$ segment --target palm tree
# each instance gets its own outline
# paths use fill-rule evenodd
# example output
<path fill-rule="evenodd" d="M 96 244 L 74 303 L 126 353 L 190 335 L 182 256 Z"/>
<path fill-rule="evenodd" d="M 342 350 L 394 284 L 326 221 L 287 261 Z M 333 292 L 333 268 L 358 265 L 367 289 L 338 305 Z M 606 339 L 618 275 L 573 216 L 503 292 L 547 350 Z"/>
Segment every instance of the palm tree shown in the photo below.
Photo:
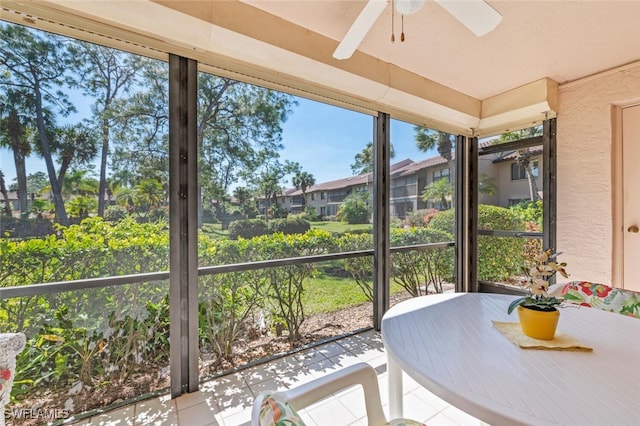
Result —
<path fill-rule="evenodd" d="M 483 173 L 478 174 L 478 192 L 484 194 L 491 195 L 495 195 L 497 189 L 494 178 L 490 176 Z"/>
<path fill-rule="evenodd" d="M 79 196 L 96 195 L 98 191 L 98 181 L 90 175 L 91 170 L 85 169 L 79 169 L 71 168 L 61 183 L 61 191 L 65 199 L 73 198 L 75 196 Z"/>
<path fill-rule="evenodd" d="M 312 175 L 307 172 L 302 171 L 298 171 L 292 180 L 293 185 L 298 189 L 302 190 L 303 200 L 303 211 L 306 207 L 306 190 L 315 184 L 315 179 Z"/>
<path fill-rule="evenodd" d="M 439 154 L 450 163 L 453 159 L 452 154 L 455 144 L 455 136 L 451 134 L 426 128 L 421 126 L 414 126 L 414 137 L 418 148 L 422 151 L 426 152 L 434 148 L 437 148 Z"/>
<path fill-rule="evenodd" d="M 165 202 L 166 199 L 164 190 L 161 183 L 155 179 L 145 179 L 135 186 L 134 190 L 135 192 L 135 200 L 139 206 L 143 207 L 149 210 L 161 207 Z"/>
<path fill-rule="evenodd" d="M 89 129 L 80 123 L 75 125 L 67 125 L 56 129 L 55 134 L 51 141 L 51 148 L 56 153 L 60 163 L 60 167 L 58 173 L 58 183 L 62 189 L 64 185 L 65 175 L 72 164 L 77 165 L 83 165 L 87 164 L 97 156 L 97 140 Z"/>
<path fill-rule="evenodd" d="M 53 118 L 47 108 L 54 105 L 60 115 L 65 116 L 74 111 L 74 107 L 69 101 L 69 96 L 60 89 L 70 82 L 69 68 L 73 66 L 73 59 L 61 39 L 52 35 L 42 36 L 26 27 L 18 26 L 1 26 L 0 31 L 0 61 L 3 65 L 3 71 L 0 75 L 3 87 L 12 89 L 33 104 L 34 116 L 34 125 L 37 129 L 38 144 L 47 169 L 55 210 L 55 220 L 62 224 L 67 224 L 67 215 L 55 170 L 54 159 L 55 153 L 51 146 L 51 133 L 48 124 Z"/>
<path fill-rule="evenodd" d="M 116 202 L 119 205 L 126 207 L 128 212 L 131 213 L 135 208 L 134 200 L 136 196 L 136 192 L 134 189 L 124 186 L 117 186 L 114 190 L 114 194 Z"/>
<path fill-rule="evenodd" d="M 361 152 L 355 155 L 354 159 L 354 163 L 350 166 L 354 174 L 359 175 L 373 172 L 374 159 L 373 158 L 373 142 L 368 142 Z M 390 157 L 392 160 L 395 156 L 395 151 L 393 146 L 391 143 L 390 148 Z"/>
<path fill-rule="evenodd" d="M 535 201 L 539 199 L 536 178 L 533 173 L 531 165 L 531 158 L 532 154 L 529 148 L 518 149 L 516 156 L 516 161 L 524 170 L 528 181 L 530 193 L 530 200 Z M 517 131 L 504 133 L 500 136 L 499 143 L 528 138 L 542 135 L 542 126 L 537 126 Z"/>
<path fill-rule="evenodd" d="M 528 147 L 523 149 L 519 149 L 517 152 L 516 162 L 524 169 L 526 176 L 528 180 L 530 195 L 530 200 L 535 201 L 539 198 L 537 185 L 536 178 L 533 174 L 531 166 L 531 152 Z"/>
<path fill-rule="evenodd" d="M 8 147 L 12 150 L 16 173 L 18 201 L 18 205 L 21 212 L 26 212 L 28 200 L 26 165 L 26 158 L 31 154 L 31 145 L 29 142 L 29 129 L 30 117 L 26 112 L 30 110 L 29 102 L 27 97 L 22 96 L 15 90 L 8 88 L 4 94 L 0 95 L 0 146 L 4 146 Z"/>
<path fill-rule="evenodd" d="M 53 206 L 52 206 L 51 202 L 41 198 L 37 198 L 32 201 L 31 208 L 31 212 L 35 214 L 37 218 L 42 219 L 45 212 L 50 212 Z"/>
<path fill-rule="evenodd" d="M 453 157 L 453 151 L 455 147 L 455 135 L 439 131 L 434 130 L 420 126 L 414 126 L 414 137 L 418 148 L 422 151 L 427 152 L 436 147 L 440 156 L 446 160 L 450 171 L 451 188 L 455 187 L 455 173 L 452 172 L 455 167 L 455 161 Z M 451 208 L 454 204 L 454 200 L 451 195 Z M 426 186 L 423 191 L 427 190 Z M 447 205 L 445 202 L 443 206 Z"/>
<path fill-rule="evenodd" d="M 451 200 L 453 192 L 453 187 L 451 183 L 446 179 L 439 179 L 425 187 L 422 193 L 422 199 L 425 201 L 431 201 L 434 203 L 440 202 L 443 211 L 450 208 L 450 204 L 448 200 Z"/>

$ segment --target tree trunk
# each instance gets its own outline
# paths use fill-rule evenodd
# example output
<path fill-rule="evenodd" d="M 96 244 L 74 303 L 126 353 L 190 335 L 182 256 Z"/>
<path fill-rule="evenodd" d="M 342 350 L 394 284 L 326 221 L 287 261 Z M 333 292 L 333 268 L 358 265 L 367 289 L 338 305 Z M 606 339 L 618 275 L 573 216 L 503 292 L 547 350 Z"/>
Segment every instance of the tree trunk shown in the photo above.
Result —
<path fill-rule="evenodd" d="M 17 185 L 17 192 L 19 203 L 19 207 L 21 214 L 23 214 L 28 211 L 28 205 L 27 182 L 26 171 L 25 156 L 21 151 L 18 143 L 14 140 L 13 146 L 14 164 L 15 162 Z"/>
<path fill-rule="evenodd" d="M 528 182 L 529 183 L 530 197 L 531 201 L 535 201 L 534 202 L 538 200 L 538 190 L 536 182 L 531 170 L 530 162 L 527 162 L 526 166 L 525 167 L 525 172 L 527 176 Z"/>
<path fill-rule="evenodd" d="M 42 104 L 42 92 L 41 94 L 39 83 L 36 81 L 34 88 L 36 108 L 37 126 L 39 135 L 39 139 L 42 146 L 42 152 L 45 162 L 53 196 L 55 211 L 55 221 L 66 226 L 68 221 L 64 204 L 61 193 L 61 188 L 57 179 L 46 129 Z"/>
<path fill-rule="evenodd" d="M 4 200 L 4 210 L 6 214 L 8 217 L 12 217 L 12 212 L 7 190 L 4 178 L 2 171 L 0 171 L 0 193 L 2 193 Z"/>
<path fill-rule="evenodd" d="M 18 185 L 17 193 L 19 202 L 18 208 L 22 213 L 28 210 L 28 203 L 27 184 L 25 158 L 31 148 L 25 137 L 25 130 L 16 109 L 12 108 L 9 114 L 7 126 L 8 134 L 11 144 L 16 172 L 17 185 Z"/>
<path fill-rule="evenodd" d="M 106 174 L 109 144 L 109 128 L 107 119 L 103 117 L 102 128 L 102 145 L 100 167 L 99 187 L 98 196 L 98 216 L 104 217 L 105 205 L 104 195 L 107 191 L 106 184 Z"/>

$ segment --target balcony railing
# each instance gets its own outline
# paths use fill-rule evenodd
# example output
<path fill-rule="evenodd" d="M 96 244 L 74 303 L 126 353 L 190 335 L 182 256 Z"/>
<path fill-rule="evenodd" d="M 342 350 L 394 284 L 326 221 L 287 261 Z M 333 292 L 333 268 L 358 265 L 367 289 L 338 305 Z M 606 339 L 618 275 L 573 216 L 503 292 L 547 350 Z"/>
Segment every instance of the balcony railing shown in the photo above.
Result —
<path fill-rule="evenodd" d="M 399 187 L 395 188 L 391 188 L 391 199 L 405 197 L 409 197 L 416 196 L 417 194 L 417 188 L 416 184 L 411 186 Z"/>

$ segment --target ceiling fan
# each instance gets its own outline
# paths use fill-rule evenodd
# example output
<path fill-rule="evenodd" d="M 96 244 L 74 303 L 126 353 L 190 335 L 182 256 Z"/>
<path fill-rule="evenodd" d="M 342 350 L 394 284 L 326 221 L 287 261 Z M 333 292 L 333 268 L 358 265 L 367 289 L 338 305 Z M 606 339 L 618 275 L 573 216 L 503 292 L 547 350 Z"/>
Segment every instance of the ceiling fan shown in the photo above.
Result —
<path fill-rule="evenodd" d="M 388 3 L 392 3 L 398 13 L 406 15 L 419 11 L 424 5 L 426 0 L 369 0 L 344 37 L 333 54 L 334 58 L 341 60 L 350 58 L 375 22 L 385 9 Z M 483 0 L 432 0 L 442 7 L 477 36 L 482 36 L 494 29 L 502 19 L 502 15 Z"/>

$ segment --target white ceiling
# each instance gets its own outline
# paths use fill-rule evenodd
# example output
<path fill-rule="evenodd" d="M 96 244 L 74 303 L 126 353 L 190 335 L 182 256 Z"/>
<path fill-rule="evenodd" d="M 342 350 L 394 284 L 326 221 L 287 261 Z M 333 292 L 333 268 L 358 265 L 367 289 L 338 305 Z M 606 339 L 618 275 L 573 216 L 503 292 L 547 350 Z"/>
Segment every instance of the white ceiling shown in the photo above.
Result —
<path fill-rule="evenodd" d="M 396 14 L 395 27 L 396 41 L 391 44 L 391 5 L 385 10 L 361 44 L 361 51 L 481 100 L 547 76 L 559 83 L 571 81 L 640 59 L 640 1 L 511 1 L 489 0 L 489 4 L 503 15 L 503 20 L 494 31 L 482 37 L 477 37 L 434 2 L 427 0 L 425 7 L 417 13 L 404 17 L 405 43 L 400 42 L 400 16 Z M 242 0 L 257 8 L 335 40 L 341 39 L 366 3 L 361 0 Z"/>

